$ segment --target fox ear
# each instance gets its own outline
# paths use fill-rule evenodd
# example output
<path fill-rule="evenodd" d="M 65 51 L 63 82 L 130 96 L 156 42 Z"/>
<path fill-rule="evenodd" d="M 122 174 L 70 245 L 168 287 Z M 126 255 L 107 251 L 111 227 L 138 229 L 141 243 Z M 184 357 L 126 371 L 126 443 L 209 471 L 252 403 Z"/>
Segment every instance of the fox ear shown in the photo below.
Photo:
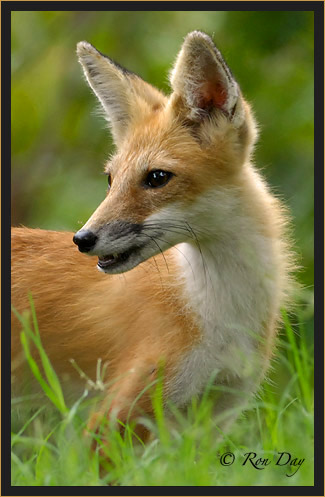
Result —
<path fill-rule="evenodd" d="M 105 112 L 105 116 L 109 123 L 115 143 L 118 144 L 125 134 L 131 120 L 136 119 L 139 114 L 143 115 L 147 111 L 158 108 L 163 102 L 165 98 L 161 93 L 132 72 L 125 69 L 106 56 L 97 51 L 92 45 L 83 41 L 77 44 L 77 51 L 78 59 L 83 69 L 86 78 L 91 88 L 97 97 Z M 141 112 L 138 111 L 141 106 Z"/>
<path fill-rule="evenodd" d="M 90 44 L 86 42 L 79 42 L 77 46 L 77 51 L 78 59 L 83 69 L 86 78 L 91 88 L 97 97 L 105 112 L 105 115 L 111 126 L 114 140 L 118 140 L 123 130 L 127 125 L 129 119 L 130 111 L 128 99 L 127 95 L 128 87 L 124 73 L 124 71 L 109 59 L 104 56 L 99 52 Z"/>
<path fill-rule="evenodd" d="M 201 121 L 205 116 L 210 115 L 216 111 L 221 111 L 237 127 L 241 126 L 243 119 L 243 112 L 240 103 L 241 97 L 239 87 L 232 75 L 221 54 L 214 44 L 210 37 L 204 33 L 195 30 L 187 35 L 170 76 L 171 85 L 174 93 L 182 99 L 186 109 L 187 114 L 187 118 L 193 121 Z"/>

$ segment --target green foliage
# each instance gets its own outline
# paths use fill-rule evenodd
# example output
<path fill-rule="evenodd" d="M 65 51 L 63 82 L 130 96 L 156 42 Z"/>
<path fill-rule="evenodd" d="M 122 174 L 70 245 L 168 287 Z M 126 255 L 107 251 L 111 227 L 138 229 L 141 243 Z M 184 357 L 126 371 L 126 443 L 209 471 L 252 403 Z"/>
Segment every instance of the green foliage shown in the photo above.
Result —
<path fill-rule="evenodd" d="M 86 425 L 84 411 L 90 406 L 87 397 L 89 385 L 85 378 L 85 393 L 75 404 L 67 409 L 55 372 L 47 359 L 39 337 L 36 317 L 32 307 L 33 326 L 29 323 L 28 316 L 20 317 L 23 328 L 21 336 L 24 344 L 27 338 L 33 341 L 40 356 L 48 383 L 44 388 L 45 379 L 38 369 L 35 376 L 53 405 L 52 411 L 47 407 L 35 408 L 34 412 L 22 426 L 12 429 L 12 486 L 104 486 L 108 484 L 128 486 L 246 486 L 313 485 L 313 372 L 312 351 L 303 334 L 297 337 L 285 314 L 285 329 L 290 341 L 279 340 L 279 360 L 268 382 L 264 384 L 260 398 L 252 400 L 245 414 L 241 416 L 229 434 L 222 439 L 213 413 L 213 409 L 218 388 L 214 386 L 212 381 L 201 399 L 193 398 L 191 406 L 184 412 L 170 404 L 169 409 L 172 415 L 167 418 L 163 406 L 161 377 L 157 383 L 152 398 L 155 420 L 141 420 L 154 434 L 152 441 L 145 446 L 134 442 L 133 425 L 126 423 L 123 436 L 119 430 L 113 429 L 107 434 L 109 462 L 103 463 L 106 472 L 100 472 L 98 452 L 89 450 L 91 439 L 84 437 Z M 275 465 L 281 452 L 290 453 L 292 459 L 304 460 L 301 467 Z M 269 465 L 256 470 L 250 462 L 243 464 L 249 452 L 256 453 L 256 458 L 269 459 Z M 284 389 L 280 390 L 275 383 L 282 367 L 288 376 Z M 225 461 L 234 456 L 233 465 L 222 465 L 224 454 L 232 452 L 233 456 L 227 455 Z M 35 369 L 29 351 L 25 348 L 28 362 L 35 375 Z M 23 401 L 13 398 L 15 406 Z M 100 438 L 94 435 L 100 447 Z"/>
<path fill-rule="evenodd" d="M 33 374 L 41 386 L 45 394 L 60 412 L 65 413 L 68 411 L 64 401 L 62 389 L 57 376 L 42 346 L 34 305 L 31 294 L 29 298 L 32 317 L 34 332 L 29 322 L 29 313 L 21 316 L 15 309 L 13 309 L 14 313 L 20 321 L 23 327 L 20 338 L 26 359 Z M 31 340 L 37 348 L 39 352 L 46 379 L 45 380 L 37 364 L 32 355 L 29 341 Z"/>

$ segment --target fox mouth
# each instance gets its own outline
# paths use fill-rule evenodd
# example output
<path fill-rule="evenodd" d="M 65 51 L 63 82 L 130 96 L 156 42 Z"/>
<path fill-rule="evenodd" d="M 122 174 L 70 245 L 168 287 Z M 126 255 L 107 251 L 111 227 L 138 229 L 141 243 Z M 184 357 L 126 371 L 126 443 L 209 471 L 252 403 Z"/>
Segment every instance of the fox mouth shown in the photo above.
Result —
<path fill-rule="evenodd" d="M 122 269 L 123 266 L 128 262 L 130 258 L 134 259 L 134 255 L 135 256 L 139 254 L 144 245 L 139 246 L 134 246 L 124 252 L 119 253 L 115 252 L 107 255 L 98 257 L 98 263 L 97 265 L 99 269 L 105 272 L 110 272 L 110 270 Z M 126 268 L 123 270 L 128 270 L 130 268 Z"/>

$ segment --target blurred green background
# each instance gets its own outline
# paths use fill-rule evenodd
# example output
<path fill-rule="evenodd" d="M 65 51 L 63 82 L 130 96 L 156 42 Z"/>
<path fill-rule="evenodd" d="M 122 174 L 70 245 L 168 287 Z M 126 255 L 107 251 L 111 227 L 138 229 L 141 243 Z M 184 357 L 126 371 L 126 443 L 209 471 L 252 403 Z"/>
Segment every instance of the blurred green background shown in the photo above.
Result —
<path fill-rule="evenodd" d="M 80 228 L 104 197 L 107 180 L 101 174 L 104 161 L 112 147 L 112 142 L 103 119 L 96 114 L 96 101 L 84 80 L 75 53 L 76 42 L 86 40 L 121 64 L 168 93 L 168 73 L 185 35 L 191 30 L 199 29 L 211 34 L 240 84 L 244 95 L 251 102 L 260 125 L 261 136 L 256 149 L 256 161 L 277 194 L 284 199 L 292 212 L 296 247 L 303 269 L 298 276 L 305 288 L 303 300 L 311 302 L 313 279 L 313 12 L 307 12 L 114 12 L 16 12 L 12 14 L 12 224 L 61 230 L 66 229 L 74 231 Z"/>

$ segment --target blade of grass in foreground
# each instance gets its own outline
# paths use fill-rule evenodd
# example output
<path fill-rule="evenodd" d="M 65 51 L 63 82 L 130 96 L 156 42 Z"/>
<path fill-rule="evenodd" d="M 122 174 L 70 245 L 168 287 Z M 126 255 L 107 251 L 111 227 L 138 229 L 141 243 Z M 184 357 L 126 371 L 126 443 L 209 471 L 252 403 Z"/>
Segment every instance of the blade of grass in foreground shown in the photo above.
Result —
<path fill-rule="evenodd" d="M 305 406 L 308 410 L 310 408 L 311 400 L 311 392 L 309 384 L 309 369 L 310 369 L 307 365 L 306 355 L 307 353 L 305 344 L 302 339 L 302 348 L 299 350 L 297 342 L 292 326 L 290 324 L 288 316 L 285 310 L 283 310 L 282 315 L 288 341 L 291 347 L 291 352 L 294 365 L 297 373 L 298 383 L 300 387 Z M 300 324 L 300 332 L 302 329 L 302 324 Z"/>
<path fill-rule="evenodd" d="M 21 323 L 23 327 L 20 337 L 27 361 L 30 367 L 32 372 L 46 395 L 62 414 L 68 414 L 69 411 L 65 404 L 63 393 L 59 380 L 42 345 L 37 321 L 34 303 L 31 295 L 29 295 L 29 299 L 34 331 L 30 325 L 29 314 L 20 315 L 14 307 L 13 310 L 14 313 Z M 44 379 L 39 367 L 32 355 L 30 347 L 30 339 L 34 344 L 38 351 L 47 381 Z"/>

